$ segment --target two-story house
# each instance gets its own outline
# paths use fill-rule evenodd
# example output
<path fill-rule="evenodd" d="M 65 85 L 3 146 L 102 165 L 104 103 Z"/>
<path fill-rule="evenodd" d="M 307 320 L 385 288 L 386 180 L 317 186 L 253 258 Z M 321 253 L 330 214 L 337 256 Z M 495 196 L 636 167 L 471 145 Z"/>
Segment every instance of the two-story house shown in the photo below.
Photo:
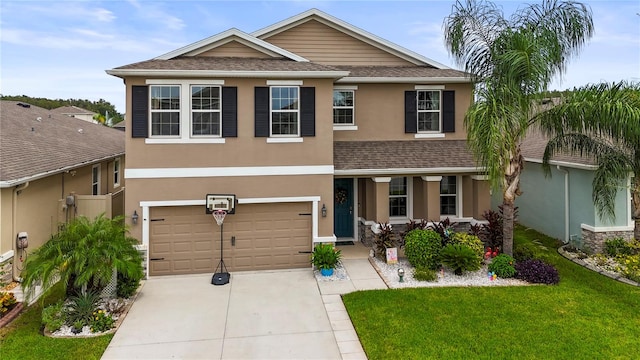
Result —
<path fill-rule="evenodd" d="M 410 219 L 438 220 L 446 216 L 462 222 L 480 218 L 480 214 L 490 206 L 488 183 L 467 149 L 463 117 L 472 100 L 472 86 L 465 74 L 401 47 L 318 10 L 313 9 L 249 34 L 234 28 L 149 60 L 110 69 L 107 73 L 124 79 L 126 86 L 126 141 L 127 163 L 125 171 L 128 187 L 126 214 L 141 214 L 140 221 L 130 229 L 148 251 L 149 275 L 213 272 L 219 258 L 220 231 L 213 218 L 205 213 L 205 194 L 236 194 L 237 210 L 224 220 L 224 260 L 231 271 L 307 267 L 313 243 L 343 239 L 364 240 L 371 235 L 370 226 L 378 222 L 405 223 Z"/>

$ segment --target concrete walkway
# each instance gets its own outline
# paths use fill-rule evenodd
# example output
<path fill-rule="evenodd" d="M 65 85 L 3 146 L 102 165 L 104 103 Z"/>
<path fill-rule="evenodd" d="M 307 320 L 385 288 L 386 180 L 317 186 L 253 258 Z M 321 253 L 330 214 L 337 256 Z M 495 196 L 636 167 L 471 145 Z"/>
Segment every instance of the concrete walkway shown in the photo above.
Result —
<path fill-rule="evenodd" d="M 367 359 L 340 296 L 352 291 L 387 288 L 367 259 L 368 253 L 359 244 L 348 248 L 342 262 L 350 279 L 331 282 L 315 281 L 312 269 L 232 273 L 231 283 L 223 286 L 210 285 L 211 274 L 201 275 L 154 277 L 146 282 L 133 306 L 103 355 L 103 359 Z"/>

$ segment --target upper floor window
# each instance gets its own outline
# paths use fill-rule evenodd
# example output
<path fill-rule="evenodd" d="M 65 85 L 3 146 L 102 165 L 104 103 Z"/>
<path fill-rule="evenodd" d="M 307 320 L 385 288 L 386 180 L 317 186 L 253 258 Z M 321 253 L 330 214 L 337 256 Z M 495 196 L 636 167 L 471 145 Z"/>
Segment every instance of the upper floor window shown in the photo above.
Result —
<path fill-rule="evenodd" d="M 150 86 L 151 110 L 151 136 L 180 136 L 180 86 L 174 85 Z"/>
<path fill-rule="evenodd" d="M 114 161 L 113 170 L 113 179 L 114 187 L 118 187 L 120 184 L 120 158 L 116 158 Z"/>
<path fill-rule="evenodd" d="M 354 125 L 354 90 L 333 90 L 333 124 L 339 124 Z"/>
<path fill-rule="evenodd" d="M 191 132 L 192 136 L 221 136 L 221 88 L 218 86 L 207 86 L 193 85 L 191 88 Z"/>
<path fill-rule="evenodd" d="M 440 215 L 457 215 L 457 176 L 443 176 L 440 185 Z"/>
<path fill-rule="evenodd" d="M 417 126 L 418 132 L 440 132 L 441 126 L 440 117 L 441 104 L 440 97 L 440 91 L 436 90 L 426 90 L 424 91 L 417 91 L 417 111 L 418 115 L 417 119 L 418 123 Z"/>
<path fill-rule="evenodd" d="M 92 195 L 100 195 L 100 164 L 97 164 L 92 167 Z"/>
<path fill-rule="evenodd" d="M 408 198 L 408 194 L 407 177 L 398 177 L 396 178 L 392 178 L 389 184 L 389 217 L 407 217 Z"/>
<path fill-rule="evenodd" d="M 270 88 L 271 94 L 271 136 L 299 136 L 299 87 L 273 86 Z"/>

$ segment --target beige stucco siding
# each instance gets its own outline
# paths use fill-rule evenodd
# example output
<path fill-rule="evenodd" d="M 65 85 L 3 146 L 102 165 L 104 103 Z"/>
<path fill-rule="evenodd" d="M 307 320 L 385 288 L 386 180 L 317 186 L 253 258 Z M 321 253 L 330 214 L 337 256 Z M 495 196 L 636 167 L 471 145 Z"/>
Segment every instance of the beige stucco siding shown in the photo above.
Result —
<path fill-rule="evenodd" d="M 413 65 L 407 61 L 355 38 L 314 20 L 310 20 L 297 26 L 263 39 L 275 45 L 306 58 L 311 61 L 329 65 L 361 65 L 394 66 Z"/>
<path fill-rule="evenodd" d="M 1 255 L 13 249 L 12 240 L 12 224 L 13 220 L 12 215 L 12 196 L 13 188 L 1 188 L 0 191 L 0 255 Z"/>
<path fill-rule="evenodd" d="M 260 58 L 271 58 L 271 56 L 262 52 L 256 50 L 247 46 L 236 41 L 230 41 L 230 42 L 199 54 L 196 56 L 221 57 L 237 57 Z"/>
<path fill-rule="evenodd" d="M 405 91 L 415 91 L 415 86 L 411 84 L 357 84 L 357 90 L 355 90 L 355 115 L 354 120 L 358 131 L 334 131 L 334 141 L 383 140 L 410 140 L 415 139 L 415 134 L 406 134 L 404 124 L 405 114 L 404 97 Z M 455 90 L 455 133 L 445 133 L 445 140 L 459 140 L 466 139 L 466 133 L 464 129 L 464 116 L 472 100 L 470 84 L 446 84 L 444 90 Z"/>

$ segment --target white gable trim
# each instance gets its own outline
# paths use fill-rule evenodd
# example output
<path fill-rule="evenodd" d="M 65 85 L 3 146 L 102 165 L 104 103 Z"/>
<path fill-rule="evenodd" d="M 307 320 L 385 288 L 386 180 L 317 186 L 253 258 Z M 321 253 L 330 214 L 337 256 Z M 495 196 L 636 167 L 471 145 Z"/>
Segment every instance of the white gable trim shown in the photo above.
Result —
<path fill-rule="evenodd" d="M 193 56 L 212 49 L 218 46 L 223 45 L 231 41 L 237 41 L 256 50 L 272 56 L 279 55 L 301 63 L 310 61 L 300 56 L 243 32 L 235 28 L 232 28 L 221 33 L 193 43 L 183 47 L 157 57 L 153 60 L 168 60 L 182 55 Z"/>
<path fill-rule="evenodd" d="M 391 42 L 341 20 L 317 9 L 311 9 L 302 13 L 289 18 L 277 23 L 251 33 L 254 37 L 264 39 L 284 31 L 311 20 L 315 20 L 366 43 L 417 65 L 428 65 L 433 66 L 439 69 L 449 69 L 451 68 Z"/>

